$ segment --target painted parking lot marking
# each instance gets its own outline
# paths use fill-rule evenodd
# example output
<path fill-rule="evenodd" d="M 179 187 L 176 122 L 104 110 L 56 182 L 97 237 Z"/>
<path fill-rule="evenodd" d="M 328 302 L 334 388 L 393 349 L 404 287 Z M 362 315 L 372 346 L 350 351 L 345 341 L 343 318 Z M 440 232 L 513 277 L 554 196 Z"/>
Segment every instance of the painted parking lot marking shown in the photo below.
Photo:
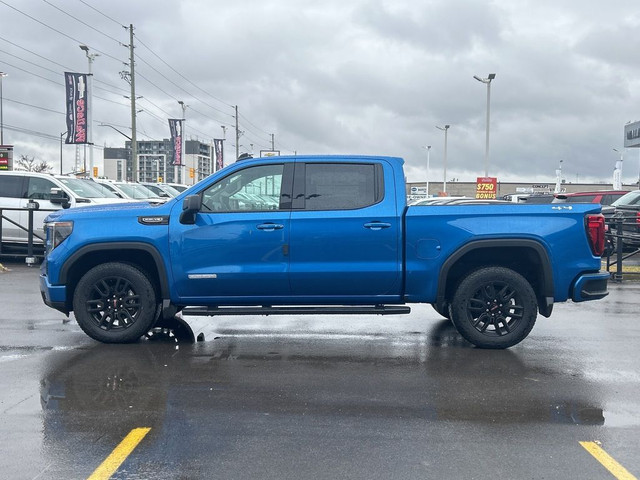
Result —
<path fill-rule="evenodd" d="M 615 477 L 620 480 L 638 480 L 595 442 L 586 442 L 580 441 L 580 445 L 584 448 L 595 458 Z"/>
<path fill-rule="evenodd" d="M 87 480 L 104 480 L 109 479 L 147 434 L 152 429 L 148 428 L 136 428 L 131 431 L 92 474 Z"/>

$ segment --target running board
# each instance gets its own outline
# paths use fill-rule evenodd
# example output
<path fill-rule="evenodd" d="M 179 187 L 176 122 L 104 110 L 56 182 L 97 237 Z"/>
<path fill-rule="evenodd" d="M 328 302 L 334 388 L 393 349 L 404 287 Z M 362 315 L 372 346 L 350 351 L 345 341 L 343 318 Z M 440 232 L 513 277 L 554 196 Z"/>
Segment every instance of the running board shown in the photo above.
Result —
<path fill-rule="evenodd" d="M 393 315 L 398 314 L 410 314 L 411 308 L 407 306 L 399 306 L 377 305 L 375 306 L 330 306 L 326 307 L 320 306 L 306 307 L 290 306 L 274 307 L 270 306 L 248 307 L 186 307 L 181 311 L 182 315 L 203 316 L 234 315 L 321 315 L 332 314 L 336 315 L 357 314 Z"/>

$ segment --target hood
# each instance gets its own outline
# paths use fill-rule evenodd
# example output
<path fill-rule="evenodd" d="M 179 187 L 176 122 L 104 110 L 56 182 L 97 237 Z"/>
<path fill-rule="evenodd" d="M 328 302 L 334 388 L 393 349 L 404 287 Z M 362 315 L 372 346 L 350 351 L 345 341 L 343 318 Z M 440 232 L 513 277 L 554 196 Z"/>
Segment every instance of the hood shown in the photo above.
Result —
<path fill-rule="evenodd" d="M 174 202 L 172 201 L 156 203 L 156 202 L 151 203 L 143 201 L 132 201 L 130 200 L 125 203 L 108 203 L 63 209 L 53 212 L 46 217 L 45 222 L 73 220 L 85 217 L 102 217 L 106 218 L 117 215 L 119 216 L 126 215 L 136 216 L 141 215 L 168 215 Z"/>

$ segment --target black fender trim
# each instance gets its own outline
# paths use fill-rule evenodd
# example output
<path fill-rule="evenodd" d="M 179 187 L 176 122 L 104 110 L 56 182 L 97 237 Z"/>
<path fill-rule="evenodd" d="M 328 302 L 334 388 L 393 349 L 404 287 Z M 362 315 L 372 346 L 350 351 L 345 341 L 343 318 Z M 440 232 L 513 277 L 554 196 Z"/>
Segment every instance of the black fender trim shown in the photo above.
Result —
<path fill-rule="evenodd" d="M 450 270 L 460 258 L 474 250 L 489 248 L 503 248 L 507 247 L 528 248 L 534 250 L 538 255 L 540 259 L 540 267 L 542 270 L 542 290 L 538 296 L 540 313 L 544 316 L 549 316 L 553 307 L 554 291 L 554 285 L 552 268 L 548 253 L 542 244 L 535 240 L 529 239 L 483 239 L 470 242 L 457 250 L 445 261 L 440 271 L 438 282 L 438 288 L 436 300 L 437 305 L 441 306 L 445 305 L 445 299 L 446 281 Z"/>
<path fill-rule="evenodd" d="M 69 272 L 79 259 L 88 254 L 99 251 L 112 250 L 140 250 L 150 254 L 155 264 L 158 271 L 158 277 L 162 299 L 170 298 L 168 281 L 166 269 L 161 255 L 155 247 L 149 244 L 138 242 L 110 242 L 106 243 L 98 243 L 85 246 L 73 253 L 65 262 L 60 271 L 59 283 L 66 284 Z"/>

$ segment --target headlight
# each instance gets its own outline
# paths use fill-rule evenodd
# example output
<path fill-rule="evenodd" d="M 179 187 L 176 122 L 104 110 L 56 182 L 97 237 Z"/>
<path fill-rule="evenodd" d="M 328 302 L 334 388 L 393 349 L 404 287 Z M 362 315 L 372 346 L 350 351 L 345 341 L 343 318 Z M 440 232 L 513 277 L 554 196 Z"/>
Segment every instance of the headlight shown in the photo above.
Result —
<path fill-rule="evenodd" d="M 46 251 L 47 253 L 54 249 L 68 237 L 73 232 L 73 222 L 69 221 L 64 222 L 53 222 L 45 224 L 46 234 Z"/>

